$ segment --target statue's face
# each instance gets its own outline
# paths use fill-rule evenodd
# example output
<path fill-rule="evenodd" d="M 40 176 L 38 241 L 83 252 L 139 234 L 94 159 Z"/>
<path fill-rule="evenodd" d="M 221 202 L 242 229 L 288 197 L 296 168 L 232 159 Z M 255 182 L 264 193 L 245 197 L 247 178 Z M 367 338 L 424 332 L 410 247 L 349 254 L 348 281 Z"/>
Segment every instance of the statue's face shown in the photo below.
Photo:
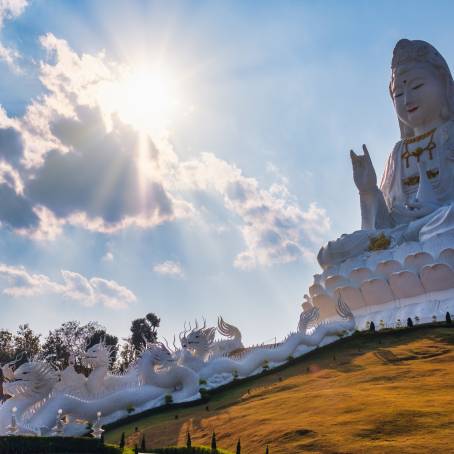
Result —
<path fill-rule="evenodd" d="M 446 90 L 443 82 L 439 74 L 433 69 L 427 66 L 419 65 L 400 67 L 394 82 L 392 93 L 395 107 L 398 116 L 401 121 L 412 129 L 417 128 L 432 127 L 435 123 L 443 121 L 441 112 L 446 103 Z"/>

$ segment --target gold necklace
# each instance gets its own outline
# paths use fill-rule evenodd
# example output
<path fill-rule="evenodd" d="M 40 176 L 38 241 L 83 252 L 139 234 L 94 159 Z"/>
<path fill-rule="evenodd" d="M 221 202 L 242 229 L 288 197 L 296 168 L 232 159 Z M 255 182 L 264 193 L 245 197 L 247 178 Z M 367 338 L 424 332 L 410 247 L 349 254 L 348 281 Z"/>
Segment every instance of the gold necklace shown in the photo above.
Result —
<path fill-rule="evenodd" d="M 425 151 L 429 151 L 429 159 L 433 161 L 433 150 L 437 147 L 433 139 L 436 128 L 435 128 L 421 135 L 411 138 L 404 139 L 404 151 L 401 156 L 405 161 L 407 167 L 405 168 L 409 168 L 409 160 L 411 156 L 416 157 L 418 164 L 420 161 L 420 157 Z M 428 137 L 430 136 L 430 139 L 428 143 L 425 147 L 417 147 L 414 151 L 410 152 L 408 149 L 408 144 L 418 142 Z"/>
<path fill-rule="evenodd" d="M 418 142 L 434 134 L 437 128 L 433 128 L 433 129 L 424 133 L 420 135 L 408 138 L 406 138 L 403 140 L 404 144 L 409 144 Z"/>

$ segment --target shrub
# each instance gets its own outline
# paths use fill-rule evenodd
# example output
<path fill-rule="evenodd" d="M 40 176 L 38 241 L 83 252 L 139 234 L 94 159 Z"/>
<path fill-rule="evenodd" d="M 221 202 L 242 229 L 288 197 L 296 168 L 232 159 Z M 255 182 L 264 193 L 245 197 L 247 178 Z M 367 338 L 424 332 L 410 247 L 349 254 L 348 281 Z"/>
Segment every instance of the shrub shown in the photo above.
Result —
<path fill-rule="evenodd" d="M 188 448 L 188 449 L 192 447 L 192 442 L 189 430 L 187 433 L 186 447 Z"/>
<path fill-rule="evenodd" d="M 165 404 L 168 405 L 172 404 L 173 402 L 173 398 L 171 394 L 166 394 L 164 400 L 165 400 Z"/>
<path fill-rule="evenodd" d="M 294 357 L 291 355 L 290 354 L 287 358 L 287 361 L 290 362 L 294 360 Z"/>
<path fill-rule="evenodd" d="M 130 414 L 134 412 L 135 411 L 135 407 L 131 405 L 130 404 L 127 408 L 127 413 Z"/>
<path fill-rule="evenodd" d="M 201 396 L 201 398 L 205 400 L 206 399 L 209 397 L 209 393 L 207 389 L 203 387 L 202 386 L 199 390 L 199 392 Z"/>
<path fill-rule="evenodd" d="M 125 432 L 122 432 L 121 437 L 119 444 L 119 446 L 122 450 L 125 446 Z"/>
<path fill-rule="evenodd" d="M 100 439 L 81 437 L 42 437 L 20 436 L 5 436 L 0 438 L 0 453 L 19 453 L 36 454 L 47 453 L 51 454 L 58 453 L 72 454 L 79 453 L 93 454 L 97 453 L 108 454 L 117 454 L 121 453 L 121 449 L 110 445 L 103 445 Z"/>
<path fill-rule="evenodd" d="M 199 379 L 199 385 L 206 385 L 207 383 L 207 381 L 203 379 Z"/>

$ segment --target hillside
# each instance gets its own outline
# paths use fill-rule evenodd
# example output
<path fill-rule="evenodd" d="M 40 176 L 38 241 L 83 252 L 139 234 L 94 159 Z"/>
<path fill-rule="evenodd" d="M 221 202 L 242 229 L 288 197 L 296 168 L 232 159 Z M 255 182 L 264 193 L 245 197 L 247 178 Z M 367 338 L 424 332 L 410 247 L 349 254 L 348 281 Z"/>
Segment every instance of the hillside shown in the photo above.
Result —
<path fill-rule="evenodd" d="M 282 370 L 227 390 L 213 396 L 208 403 L 190 408 L 168 410 L 107 432 L 105 441 L 117 443 L 123 430 L 130 444 L 146 433 L 147 444 L 157 447 L 184 443 L 188 429 L 196 444 L 209 444 L 212 431 L 216 431 L 219 447 L 233 450 L 240 436 L 244 454 L 264 453 L 265 445 L 269 444 L 271 453 L 389 453 L 454 452 L 454 328 L 438 325 L 369 334 L 360 333 L 314 352 Z M 136 426 L 141 433 L 133 433 Z"/>

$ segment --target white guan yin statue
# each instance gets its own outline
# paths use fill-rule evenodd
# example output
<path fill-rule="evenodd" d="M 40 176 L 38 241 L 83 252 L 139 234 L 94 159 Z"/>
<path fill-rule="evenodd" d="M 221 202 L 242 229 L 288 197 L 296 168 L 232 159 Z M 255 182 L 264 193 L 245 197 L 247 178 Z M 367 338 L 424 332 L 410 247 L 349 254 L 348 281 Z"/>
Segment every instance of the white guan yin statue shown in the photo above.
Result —
<path fill-rule="evenodd" d="M 172 351 L 169 346 L 161 343 L 147 344 L 137 359 L 123 375 L 109 372 L 110 350 L 102 343 L 90 347 L 82 359 L 92 370 L 86 378 L 73 368 L 74 358 L 66 369 L 60 371 L 46 361 L 36 358 L 17 367 L 13 362 L 3 366 L 3 391 L 9 398 L 0 405 L 0 433 L 52 434 L 56 419 L 64 415 L 64 435 L 85 434 L 87 422 L 95 422 L 101 412 L 101 423 L 106 424 L 166 403 L 199 399 L 201 388 L 212 389 L 236 379 L 257 374 L 347 335 L 370 320 L 388 323 L 408 317 L 432 320 L 432 316 L 442 317 L 454 308 L 454 84 L 446 60 L 427 42 L 401 40 L 394 50 L 390 91 L 398 118 L 402 136 L 389 157 L 380 188 L 367 147 L 361 156 L 351 152 L 354 180 L 360 194 L 362 221 L 362 230 L 341 237 L 322 248 L 318 257 L 324 272 L 316 276 L 304 303 L 297 330 L 275 345 L 244 347 L 240 330 L 219 318 L 217 327 L 197 326 L 180 334 L 181 347 Z M 215 341 L 216 330 L 225 338 Z"/>
<path fill-rule="evenodd" d="M 417 316 L 424 321 L 436 316 L 444 318 L 447 311 L 454 309 L 454 82 L 446 61 L 433 46 L 424 41 L 403 39 L 398 42 L 393 53 L 391 78 L 389 89 L 401 131 L 401 138 L 395 145 L 386 164 L 380 187 L 377 186 L 377 178 L 368 149 L 363 144 L 363 154 L 350 153 L 354 180 L 359 192 L 362 224 L 361 230 L 345 235 L 321 248 L 318 259 L 324 273 L 314 276 L 314 282 L 310 289 L 310 302 L 321 310 L 321 318 L 329 318 L 334 314 L 336 297 L 340 295 L 353 311 L 360 328 L 369 320 L 382 320 L 386 323 Z"/>

